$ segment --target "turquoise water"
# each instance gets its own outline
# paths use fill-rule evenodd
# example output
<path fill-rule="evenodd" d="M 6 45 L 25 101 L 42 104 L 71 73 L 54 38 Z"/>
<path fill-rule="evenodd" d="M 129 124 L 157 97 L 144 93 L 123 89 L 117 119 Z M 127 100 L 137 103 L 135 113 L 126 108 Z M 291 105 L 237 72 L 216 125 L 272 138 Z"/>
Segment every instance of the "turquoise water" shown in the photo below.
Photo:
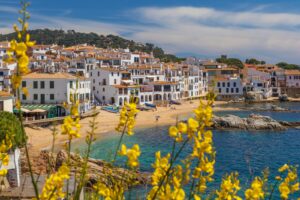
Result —
<path fill-rule="evenodd" d="M 278 168 L 286 163 L 296 165 L 300 165 L 300 137 L 299 130 L 295 129 L 288 129 L 290 130 L 276 132 L 272 131 L 256 131 L 256 132 L 236 130 L 226 131 L 214 130 L 214 145 L 217 152 L 215 169 L 216 167 L 215 181 L 212 185 L 212 188 L 216 189 L 220 183 L 222 175 L 234 171 L 238 171 L 240 175 L 241 184 L 245 186 L 249 184 L 253 176 L 259 175 L 264 168 L 269 167 L 272 174 L 276 174 Z M 135 135 L 131 137 L 125 136 L 124 143 L 129 147 L 136 143 L 139 143 L 142 153 L 140 160 L 141 165 L 140 167 L 141 171 L 152 171 L 151 165 L 155 158 L 155 152 L 160 150 L 163 155 L 171 151 L 172 141 L 168 136 L 168 126 L 162 127 L 155 127 L 145 129 L 137 129 Z M 112 134 L 113 136 L 104 140 L 97 142 L 92 149 L 92 153 L 91 157 L 108 160 L 112 159 L 119 137 L 118 133 Z M 260 114 L 268 115 L 280 120 L 296 121 L 300 121 L 300 113 L 286 113 L 264 112 L 260 112 Z M 254 112 L 242 111 L 236 112 L 220 112 L 215 114 L 221 115 L 226 114 L 235 114 L 240 116 L 244 116 Z M 281 104 L 282 107 L 287 106 L 293 109 L 300 109 L 300 103 L 292 104 Z M 182 158 L 192 151 L 190 145 L 183 150 Z M 134 190 L 134 193 L 141 191 L 140 187 L 138 190 Z M 118 160 L 118 163 L 123 163 L 123 160 Z M 279 198 L 277 195 L 275 199 Z"/>

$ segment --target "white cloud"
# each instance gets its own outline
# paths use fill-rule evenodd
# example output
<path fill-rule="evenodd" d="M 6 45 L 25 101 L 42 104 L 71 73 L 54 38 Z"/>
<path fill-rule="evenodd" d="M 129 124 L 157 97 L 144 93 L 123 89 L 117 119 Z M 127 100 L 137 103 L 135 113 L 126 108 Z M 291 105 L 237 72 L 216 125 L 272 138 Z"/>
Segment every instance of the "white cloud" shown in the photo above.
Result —
<path fill-rule="evenodd" d="M 166 49 L 169 53 L 184 53 L 189 52 L 195 54 L 212 56 L 217 56 L 221 54 L 226 54 L 244 57 L 255 57 L 269 61 L 275 62 L 283 60 L 296 63 L 300 63 L 298 59 L 300 54 L 300 14 L 282 13 L 264 13 L 262 7 L 244 12 L 231 12 L 202 7 L 175 7 L 163 8 L 148 7 L 135 10 L 130 13 L 131 18 L 131 24 L 112 23 L 83 19 L 72 18 L 64 15 L 57 16 L 45 16 L 32 12 L 32 17 L 30 25 L 33 28 L 53 28 L 66 30 L 71 29 L 83 32 L 95 32 L 101 34 L 114 34 L 125 35 L 131 39 L 143 42 L 151 42 Z M 1 9 L 7 12 L 13 12 L 13 9 L 7 7 Z"/>

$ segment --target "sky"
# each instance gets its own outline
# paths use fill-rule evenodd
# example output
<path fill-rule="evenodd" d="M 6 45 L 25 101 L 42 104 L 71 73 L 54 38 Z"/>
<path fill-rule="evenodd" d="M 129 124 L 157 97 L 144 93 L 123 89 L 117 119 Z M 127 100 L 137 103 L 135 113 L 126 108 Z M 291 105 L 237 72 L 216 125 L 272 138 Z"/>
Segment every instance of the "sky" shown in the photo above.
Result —
<path fill-rule="evenodd" d="M 194 0 L 68 0 L 32 0 L 29 9 L 31 14 L 30 29 L 43 28 L 73 30 L 80 32 L 94 32 L 100 34 L 114 34 L 143 43 L 149 42 L 161 47 L 167 52 L 182 56 L 195 56 L 205 59 L 218 57 L 222 54 L 243 59 L 252 57 L 272 63 L 283 61 L 291 63 L 300 64 L 300 0 Z M 12 32 L 12 24 L 17 21 L 19 5 L 18 0 L 0 0 L 0 33 Z"/>

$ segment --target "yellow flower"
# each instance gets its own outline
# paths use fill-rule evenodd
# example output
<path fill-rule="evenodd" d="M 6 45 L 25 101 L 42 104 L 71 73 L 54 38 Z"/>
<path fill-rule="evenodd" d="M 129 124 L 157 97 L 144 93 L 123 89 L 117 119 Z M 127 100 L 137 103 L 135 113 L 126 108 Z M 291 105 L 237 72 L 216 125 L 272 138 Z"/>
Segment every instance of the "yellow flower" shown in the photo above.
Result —
<path fill-rule="evenodd" d="M 17 43 L 15 50 L 17 56 L 20 56 L 26 54 L 27 48 L 26 44 L 23 42 L 19 42 L 21 43 Z"/>
<path fill-rule="evenodd" d="M 23 87 L 22 90 L 23 94 L 27 97 L 28 97 L 29 93 L 27 88 L 25 87 Z"/>
<path fill-rule="evenodd" d="M 173 126 L 172 125 L 169 129 L 169 136 L 175 138 L 177 137 L 178 131 L 177 127 Z"/>
<path fill-rule="evenodd" d="M 277 170 L 280 172 L 282 172 L 287 170 L 288 168 L 289 170 L 289 166 L 286 164 L 285 164 Z"/>
<path fill-rule="evenodd" d="M 199 127 L 199 125 L 198 121 L 194 120 L 196 119 L 190 118 L 188 120 L 188 125 L 189 129 L 195 132 L 196 130 L 197 132 L 197 128 Z"/>
<path fill-rule="evenodd" d="M 242 199 L 237 195 L 237 193 L 240 189 L 238 177 L 238 173 L 236 172 L 234 173 L 229 174 L 231 175 L 226 175 L 225 178 L 222 179 L 222 184 L 221 182 L 220 190 L 217 190 L 216 193 L 217 196 L 216 200 L 222 200 L 227 199 L 238 200 Z"/>
<path fill-rule="evenodd" d="M 136 107 L 136 103 L 134 101 L 130 103 L 125 103 L 120 112 L 120 117 L 118 126 L 116 127 L 116 131 L 121 132 L 123 132 L 124 128 L 125 128 L 128 135 L 132 135 L 134 134 L 133 130 L 135 125 L 135 118 L 138 111 Z"/>
<path fill-rule="evenodd" d="M 119 153 L 121 156 L 126 156 L 127 158 L 127 165 L 131 168 L 135 168 L 139 166 L 139 162 L 138 159 L 141 153 L 140 150 L 139 145 L 135 144 L 131 149 L 129 149 L 123 144 L 122 143 L 121 150 L 120 149 Z"/>
<path fill-rule="evenodd" d="M 178 124 L 178 131 L 180 131 L 182 133 L 186 133 L 187 131 L 187 125 L 185 123 L 181 122 Z"/>
<path fill-rule="evenodd" d="M 63 193 L 64 181 L 70 178 L 69 174 L 70 172 L 70 170 L 68 166 L 64 164 L 58 169 L 59 170 L 55 173 L 51 174 L 47 180 L 46 181 L 44 186 L 42 190 L 42 192 L 39 196 L 40 200 L 57 199 L 62 199 L 65 197 L 65 193 Z"/>
<path fill-rule="evenodd" d="M 261 179 L 260 177 L 255 177 L 255 178 L 251 184 L 251 187 L 245 191 L 245 194 L 246 200 L 257 200 L 264 199 L 264 193 L 263 189 L 264 183 Z"/>

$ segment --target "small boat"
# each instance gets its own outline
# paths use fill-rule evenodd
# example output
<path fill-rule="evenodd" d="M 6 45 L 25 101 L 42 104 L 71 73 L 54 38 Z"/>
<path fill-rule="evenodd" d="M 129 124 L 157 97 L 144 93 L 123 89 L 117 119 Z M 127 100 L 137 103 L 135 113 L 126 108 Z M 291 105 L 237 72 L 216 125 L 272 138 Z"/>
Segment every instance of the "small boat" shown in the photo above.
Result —
<path fill-rule="evenodd" d="M 105 106 L 100 109 L 104 110 L 108 112 L 117 113 L 119 112 L 119 107 L 115 106 Z"/>
<path fill-rule="evenodd" d="M 281 95 L 279 97 L 280 102 L 281 101 L 288 101 L 288 96 L 285 94 Z"/>
<path fill-rule="evenodd" d="M 172 100 L 171 99 L 169 103 L 172 104 L 176 105 L 180 105 L 182 104 L 178 101 Z"/>
<path fill-rule="evenodd" d="M 137 110 L 138 109 L 141 111 L 147 111 L 153 109 L 151 106 L 151 108 L 146 106 L 137 106 Z"/>
<path fill-rule="evenodd" d="M 153 108 L 156 108 L 156 105 L 154 104 L 149 103 L 145 103 L 145 106 Z"/>

